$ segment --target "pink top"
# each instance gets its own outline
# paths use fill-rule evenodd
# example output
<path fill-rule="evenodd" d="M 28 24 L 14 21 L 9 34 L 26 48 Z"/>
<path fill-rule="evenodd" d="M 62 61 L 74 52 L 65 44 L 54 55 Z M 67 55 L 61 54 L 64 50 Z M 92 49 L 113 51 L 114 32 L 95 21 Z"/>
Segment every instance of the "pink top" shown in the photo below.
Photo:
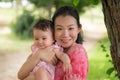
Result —
<path fill-rule="evenodd" d="M 70 75 L 75 74 L 79 75 L 80 79 L 78 80 L 86 80 L 86 79 L 88 72 L 88 59 L 87 54 L 84 48 L 81 44 L 76 44 L 72 46 L 67 53 L 69 56 L 71 61 L 72 67 L 72 72 L 68 73 L 64 73 L 63 70 L 62 66 L 62 62 L 59 62 L 55 70 L 55 80 L 64 80 L 65 78 L 66 77 Z M 73 80 L 77 80 L 79 79 L 75 79 Z"/>

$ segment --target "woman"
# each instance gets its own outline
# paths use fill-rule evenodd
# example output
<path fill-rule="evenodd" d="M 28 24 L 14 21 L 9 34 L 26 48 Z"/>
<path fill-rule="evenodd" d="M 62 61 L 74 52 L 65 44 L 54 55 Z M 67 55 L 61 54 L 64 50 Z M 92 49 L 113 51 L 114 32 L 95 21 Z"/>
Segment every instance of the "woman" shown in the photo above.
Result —
<path fill-rule="evenodd" d="M 63 47 L 64 51 L 70 58 L 71 63 L 72 67 L 72 71 L 70 73 L 66 73 L 63 71 L 62 62 L 59 61 L 59 62 L 56 67 L 55 72 L 55 80 L 86 80 L 86 79 L 88 72 L 88 58 L 85 50 L 81 43 L 82 43 L 82 39 L 80 35 L 80 32 L 82 27 L 80 23 L 79 22 L 79 15 L 78 13 L 73 7 L 69 6 L 64 6 L 60 8 L 55 12 L 55 13 L 52 19 L 54 27 L 53 26 L 55 33 L 55 39 L 59 45 Z M 46 55 L 47 56 L 49 56 L 49 59 L 43 55 L 41 55 L 42 51 L 38 52 L 40 54 L 38 54 L 36 60 L 35 57 L 36 55 L 31 57 L 34 57 L 32 58 L 28 59 L 24 65 L 24 66 L 19 73 L 18 78 L 20 75 L 25 77 L 27 76 L 29 77 L 31 76 L 28 76 L 31 70 L 32 70 L 37 63 L 41 58 L 42 61 L 42 59 L 46 60 L 46 61 L 52 60 L 54 63 L 55 59 L 53 59 L 52 55 L 49 54 L 50 52 L 48 47 L 45 52 L 45 50 L 42 52 L 46 53 Z M 32 61 L 31 64 L 28 64 L 29 61 Z M 27 73 L 27 75 L 23 75 L 26 73 Z M 27 66 L 30 66 L 28 69 Z M 31 73 L 30 75 L 32 76 Z M 28 79 L 30 80 L 30 78 Z M 51 52 L 52 54 L 52 51 Z"/>
<path fill-rule="evenodd" d="M 64 48 L 64 52 L 68 54 L 70 58 L 72 66 L 72 72 L 68 73 L 64 73 L 62 68 L 62 64 L 63 63 L 59 62 L 56 68 L 55 75 L 55 80 L 65 80 L 63 79 L 68 80 L 86 80 L 87 75 L 88 71 L 88 60 L 86 52 L 82 45 L 78 43 L 82 43 L 82 40 L 80 35 L 81 27 L 82 27 L 79 22 L 79 16 L 76 10 L 72 7 L 68 6 L 64 6 L 64 7 L 59 8 L 55 13 L 52 19 L 53 21 L 54 28 L 55 32 L 55 38 L 58 43 Z"/>

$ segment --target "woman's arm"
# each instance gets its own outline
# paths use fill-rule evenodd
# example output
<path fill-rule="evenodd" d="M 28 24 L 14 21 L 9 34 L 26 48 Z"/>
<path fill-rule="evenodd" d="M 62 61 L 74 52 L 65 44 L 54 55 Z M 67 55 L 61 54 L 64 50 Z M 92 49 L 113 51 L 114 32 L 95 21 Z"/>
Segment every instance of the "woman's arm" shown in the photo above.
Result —
<path fill-rule="evenodd" d="M 30 73 L 33 69 L 40 59 L 39 58 L 36 54 L 33 54 L 29 55 L 29 56 L 20 69 L 18 73 L 18 78 L 22 80 L 26 78 Z"/>
<path fill-rule="evenodd" d="M 39 55 L 41 60 L 45 61 L 49 63 L 56 63 L 57 61 L 57 59 L 53 50 L 53 47 L 48 47 L 44 49 L 39 51 L 38 49 L 38 53 L 41 55 Z"/>
<path fill-rule="evenodd" d="M 40 60 L 43 60 L 49 62 L 56 63 L 57 59 L 55 58 L 55 54 L 52 50 L 51 47 L 49 47 L 43 50 L 39 50 L 35 53 L 30 55 L 24 63 L 20 69 L 18 73 L 18 78 L 22 80 L 26 78 L 37 64 Z"/>
<path fill-rule="evenodd" d="M 33 73 L 32 72 L 28 75 L 30 76 L 28 76 L 23 80 L 35 80 L 35 77 Z"/>

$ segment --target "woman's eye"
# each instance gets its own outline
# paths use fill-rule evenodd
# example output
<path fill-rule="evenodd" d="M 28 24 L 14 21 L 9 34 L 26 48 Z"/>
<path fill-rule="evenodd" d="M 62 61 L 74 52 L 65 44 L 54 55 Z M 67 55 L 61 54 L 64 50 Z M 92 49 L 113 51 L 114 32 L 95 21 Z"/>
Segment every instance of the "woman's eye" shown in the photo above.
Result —
<path fill-rule="evenodd" d="M 69 30 L 73 30 L 75 28 L 69 28 Z"/>
<path fill-rule="evenodd" d="M 56 30 L 63 30 L 60 28 L 56 28 Z"/>

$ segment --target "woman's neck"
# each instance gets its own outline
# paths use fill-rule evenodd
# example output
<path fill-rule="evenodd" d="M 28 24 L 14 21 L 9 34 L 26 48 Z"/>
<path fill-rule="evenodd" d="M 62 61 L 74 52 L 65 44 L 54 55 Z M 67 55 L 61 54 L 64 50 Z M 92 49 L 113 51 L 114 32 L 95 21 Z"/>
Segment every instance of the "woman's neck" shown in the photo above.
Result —
<path fill-rule="evenodd" d="M 75 43 L 69 47 L 68 48 L 64 48 L 64 52 L 66 53 L 71 49 L 69 48 L 73 48 L 71 47 L 73 46 L 77 43 Z"/>
<path fill-rule="evenodd" d="M 70 48 L 64 48 L 64 52 L 67 53 Z"/>

